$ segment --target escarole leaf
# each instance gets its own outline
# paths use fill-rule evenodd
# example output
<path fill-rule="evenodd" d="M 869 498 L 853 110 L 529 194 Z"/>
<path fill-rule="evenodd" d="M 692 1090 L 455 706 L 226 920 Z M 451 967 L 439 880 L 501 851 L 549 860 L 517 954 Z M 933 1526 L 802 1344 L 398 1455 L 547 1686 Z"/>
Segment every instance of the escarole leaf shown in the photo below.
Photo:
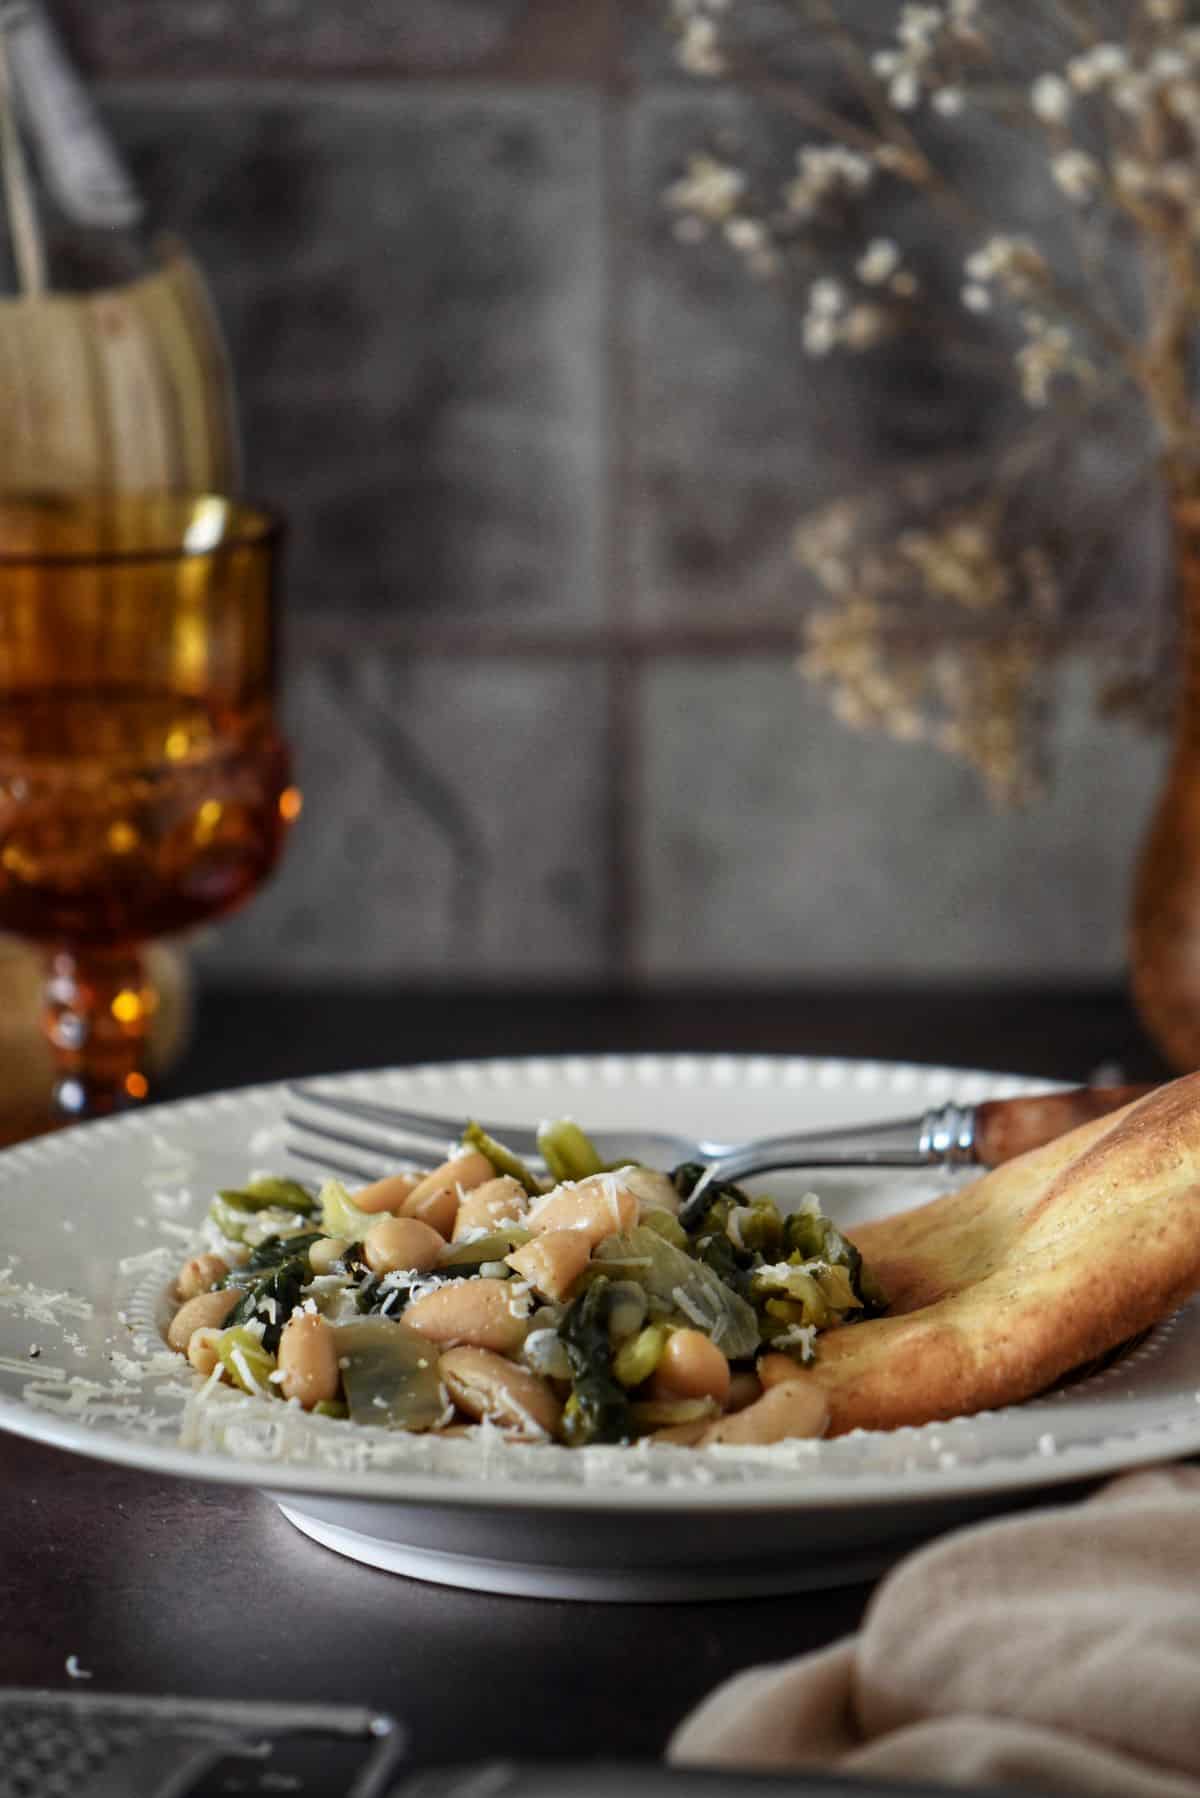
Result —
<path fill-rule="evenodd" d="M 751 1356 L 761 1341 L 759 1322 L 753 1306 L 729 1288 L 714 1270 L 694 1258 L 643 1224 L 630 1232 L 610 1235 L 596 1247 L 595 1257 L 614 1278 L 635 1280 L 652 1297 L 675 1313 L 682 1313 L 693 1327 L 701 1330 L 732 1360 Z"/>
<path fill-rule="evenodd" d="M 629 1440 L 633 1432 L 626 1392 L 613 1376 L 609 1324 L 613 1303 L 612 1282 L 602 1274 L 568 1307 L 558 1328 L 572 1372 L 572 1392 L 563 1413 L 563 1432 L 571 1447 L 591 1443 L 614 1443 Z"/>
<path fill-rule="evenodd" d="M 298 1219 L 311 1218 L 316 1208 L 316 1201 L 308 1190 L 298 1182 L 277 1176 L 264 1176 L 241 1188 L 220 1190 L 210 1203 L 209 1216 L 227 1240 L 256 1244 L 266 1237 L 294 1228 Z"/>
<path fill-rule="evenodd" d="M 478 1273 L 484 1265 L 503 1261 L 506 1255 L 531 1240 L 530 1232 L 518 1226 L 488 1232 L 483 1236 L 453 1244 L 444 1251 L 437 1272 L 447 1272 L 456 1277 Z"/>
<path fill-rule="evenodd" d="M 439 1377 L 437 1348 L 423 1337 L 386 1317 L 369 1317 L 336 1326 L 336 1344 L 348 1414 L 351 1422 L 421 1432 L 434 1427 L 446 1410 L 446 1400 Z"/>
<path fill-rule="evenodd" d="M 219 1361 L 232 1383 L 245 1393 L 264 1398 L 279 1396 L 276 1387 L 270 1383 L 270 1376 L 277 1366 L 275 1356 L 254 1333 L 242 1326 L 226 1327 L 216 1339 L 215 1350 Z"/>
<path fill-rule="evenodd" d="M 360 1241 L 373 1224 L 379 1221 L 379 1215 L 362 1211 L 355 1205 L 345 1185 L 337 1179 L 329 1179 L 320 1188 L 319 1203 L 324 1230 L 328 1236 Z"/>
<path fill-rule="evenodd" d="M 605 1165 L 590 1138 L 570 1118 L 542 1124 L 537 1133 L 538 1147 L 554 1183 L 578 1181 L 605 1170 Z"/>
<path fill-rule="evenodd" d="M 250 1279 L 241 1297 L 225 1319 L 226 1328 L 257 1322 L 263 1326 L 262 1347 L 272 1354 L 276 1351 L 284 1328 L 293 1310 L 300 1304 L 303 1286 L 312 1275 L 306 1256 L 299 1255 L 267 1268 Z"/>
<path fill-rule="evenodd" d="M 308 1216 L 314 1212 L 316 1202 L 306 1187 L 294 1180 L 276 1176 L 263 1176 L 250 1182 L 243 1188 L 221 1190 L 218 1195 L 226 1204 L 237 1210 L 251 1213 L 271 1209 L 277 1209 L 297 1215 Z"/>
<path fill-rule="evenodd" d="M 515 1179 L 531 1197 L 539 1196 L 543 1190 L 542 1184 L 525 1163 L 503 1144 L 487 1133 L 479 1123 L 473 1120 L 465 1126 L 462 1139 L 464 1145 L 479 1152 L 491 1163 L 497 1174 Z"/>
<path fill-rule="evenodd" d="M 321 1237 L 321 1231 L 303 1231 L 288 1235 L 276 1235 L 266 1238 L 253 1249 L 245 1265 L 246 1273 L 254 1273 L 277 1266 L 294 1259 L 300 1258 L 306 1261 L 312 1247 Z M 306 1278 L 311 1278 L 311 1267 L 306 1266 Z M 228 1280 L 226 1284 L 239 1284 L 243 1281 Z"/>

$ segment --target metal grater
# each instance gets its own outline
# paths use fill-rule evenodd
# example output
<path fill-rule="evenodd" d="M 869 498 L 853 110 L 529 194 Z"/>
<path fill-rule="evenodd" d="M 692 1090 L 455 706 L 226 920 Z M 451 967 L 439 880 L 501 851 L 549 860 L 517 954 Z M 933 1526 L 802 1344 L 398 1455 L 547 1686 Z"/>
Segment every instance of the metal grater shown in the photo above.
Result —
<path fill-rule="evenodd" d="M 0 1688 L 0 1798 L 231 1798 L 232 1794 L 296 1798 L 379 1798 L 395 1771 L 402 1751 L 402 1734 L 393 1718 L 358 1708 L 126 1697 Z"/>

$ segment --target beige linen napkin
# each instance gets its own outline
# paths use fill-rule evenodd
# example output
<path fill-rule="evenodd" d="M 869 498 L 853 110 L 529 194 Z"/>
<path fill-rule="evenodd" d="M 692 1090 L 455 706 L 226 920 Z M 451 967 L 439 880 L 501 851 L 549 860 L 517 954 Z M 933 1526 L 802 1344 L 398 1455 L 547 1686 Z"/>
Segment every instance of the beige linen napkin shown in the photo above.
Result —
<path fill-rule="evenodd" d="M 781 1768 L 815 1766 L 888 1778 L 1024 1785 L 1046 1792 L 1101 1794 L 1108 1798 L 1200 1798 L 1200 1468 L 1175 1467 L 1124 1476 L 1081 1505 L 1038 1511 L 961 1530 L 913 1554 L 888 1575 L 872 1599 L 859 1634 L 822 1652 L 738 1675 L 711 1694 L 677 1729 L 667 1749 L 671 1761 Z"/>

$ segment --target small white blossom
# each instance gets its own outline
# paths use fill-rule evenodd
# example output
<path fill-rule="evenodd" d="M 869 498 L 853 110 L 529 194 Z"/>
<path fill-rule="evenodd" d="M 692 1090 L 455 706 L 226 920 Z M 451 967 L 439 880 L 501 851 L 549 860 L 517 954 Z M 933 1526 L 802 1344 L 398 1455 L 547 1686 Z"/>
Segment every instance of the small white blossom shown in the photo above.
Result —
<path fill-rule="evenodd" d="M 901 7 L 897 31 L 898 47 L 878 50 L 871 57 L 872 70 L 886 84 L 889 103 L 899 111 L 915 110 L 934 71 L 939 35 L 948 25 L 946 13 L 940 6 L 907 4 Z"/>
<path fill-rule="evenodd" d="M 899 111 L 910 111 L 916 108 L 920 99 L 920 87 L 918 79 L 913 69 L 904 68 L 890 82 L 888 96 L 892 105 Z"/>
<path fill-rule="evenodd" d="M 961 292 L 962 303 L 969 311 L 980 313 L 989 311 L 992 306 L 992 297 L 988 288 L 978 283 L 973 282 L 965 284 Z"/>
<path fill-rule="evenodd" d="M 1045 274 L 1044 258 L 1029 239 L 996 234 L 968 256 L 964 267 L 969 283 L 981 285 L 998 280 L 1014 297 L 1025 297 Z"/>
<path fill-rule="evenodd" d="M 1067 66 L 1067 73 L 1071 85 L 1077 92 L 1090 93 L 1105 85 L 1110 84 L 1129 72 L 1128 54 L 1122 46 L 1111 43 L 1100 43 L 1072 59 Z"/>
<path fill-rule="evenodd" d="M 803 334 L 804 346 L 808 354 L 817 357 L 827 355 L 837 344 L 837 328 L 835 320 L 829 317 L 809 315 L 804 321 Z"/>
<path fill-rule="evenodd" d="M 837 281 L 826 276 L 813 283 L 809 291 L 809 313 L 816 316 L 832 317 L 844 310 L 846 303 L 846 295 L 844 287 Z"/>
<path fill-rule="evenodd" d="M 1030 89 L 1030 102 L 1035 115 L 1045 123 L 1060 124 L 1066 120 L 1071 106 L 1071 90 L 1066 81 L 1059 75 L 1052 73 L 1042 73 L 1034 80 Z"/>
<path fill-rule="evenodd" d="M 854 195 L 862 193 L 870 184 L 875 172 L 870 158 L 860 152 L 836 144 L 803 146 L 796 154 L 798 175 L 784 188 L 784 203 L 795 216 L 810 218 L 825 200 L 839 193 Z"/>
<path fill-rule="evenodd" d="M 735 216 L 726 221 L 724 228 L 724 235 L 732 247 L 742 253 L 751 253 L 761 250 L 768 241 L 768 233 L 762 221 L 745 216 Z"/>
<path fill-rule="evenodd" d="M 732 214 L 745 190 L 745 177 L 739 170 L 706 153 L 691 155 L 688 162 L 687 174 L 668 187 L 665 196 L 666 204 L 677 211 L 688 212 L 714 223 L 721 223 Z"/>
<path fill-rule="evenodd" d="M 924 47 L 945 23 L 945 14 L 940 6 L 921 4 L 906 4 L 902 7 L 897 33 L 900 43 L 912 48 Z"/>
<path fill-rule="evenodd" d="M 765 278 L 777 272 L 779 260 L 767 226 L 762 220 L 742 215 L 735 215 L 724 222 L 722 229 L 726 241 L 743 258 L 750 273 Z"/>
<path fill-rule="evenodd" d="M 998 556 L 989 531 L 977 520 L 961 517 L 952 518 L 934 530 L 909 529 L 902 532 L 895 543 L 902 558 L 919 572 L 929 592 L 973 611 L 990 609 L 1005 598 L 1011 580 Z"/>
<path fill-rule="evenodd" d="M 1034 408 L 1042 408 L 1048 403 L 1052 384 L 1056 378 L 1070 375 L 1086 379 L 1094 373 L 1086 361 L 1075 355 L 1071 334 L 1065 326 L 1050 321 L 1041 313 L 1028 310 L 1020 315 L 1028 340 L 1014 355 L 1023 394 L 1027 404 Z"/>
<path fill-rule="evenodd" d="M 868 285 L 877 285 L 888 281 L 898 269 L 900 262 L 900 252 L 896 242 L 887 238 L 878 238 L 871 241 L 856 265 L 856 271 L 860 279 Z"/>
<path fill-rule="evenodd" d="M 687 21 L 681 34 L 676 54 L 680 66 L 689 74 L 710 77 L 717 76 L 725 72 L 726 62 L 720 51 L 717 25 L 710 17 L 696 16 Z"/>
<path fill-rule="evenodd" d="M 1090 53 L 1092 66 L 1101 80 L 1114 80 L 1121 76 L 1130 67 L 1128 52 L 1124 46 L 1112 43 L 1104 43 L 1095 47 Z"/>
<path fill-rule="evenodd" d="M 1187 58 L 1180 50 L 1173 48 L 1159 48 L 1151 57 L 1148 66 L 1148 73 L 1154 80 L 1165 83 L 1184 78 L 1190 73 L 1190 66 Z"/>
<path fill-rule="evenodd" d="M 804 347 L 810 356 L 826 356 L 836 349 L 864 350 L 879 342 L 887 328 L 887 317 L 878 306 L 852 306 L 842 282 L 827 276 L 815 281 L 808 290 L 808 312 L 804 317 Z"/>
<path fill-rule="evenodd" d="M 1092 197 L 1101 183 L 1102 173 L 1099 163 L 1092 156 L 1081 150 L 1070 149 L 1053 156 L 1050 163 L 1051 173 L 1058 187 L 1074 201 L 1086 201 Z"/>
<path fill-rule="evenodd" d="M 803 324 L 803 339 L 806 351 L 812 356 L 825 356 L 838 347 L 860 352 L 878 342 L 886 329 L 886 316 L 878 307 L 868 304 L 850 304 L 846 289 L 839 281 L 826 277 L 813 283 L 809 290 L 807 311 Z"/>

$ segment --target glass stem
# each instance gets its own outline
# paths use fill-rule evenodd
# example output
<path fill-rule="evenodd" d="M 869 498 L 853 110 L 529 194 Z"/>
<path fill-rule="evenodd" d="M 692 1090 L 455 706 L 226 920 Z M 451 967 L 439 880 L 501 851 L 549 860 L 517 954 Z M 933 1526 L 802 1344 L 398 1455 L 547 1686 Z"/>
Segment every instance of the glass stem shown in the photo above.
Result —
<path fill-rule="evenodd" d="M 56 1120 L 64 1122 L 103 1116 L 142 1100 L 147 1090 L 143 1062 L 148 1026 L 155 1002 L 141 953 L 133 944 L 109 947 L 57 948 L 49 952 L 43 1024 L 55 1058 L 56 1072 L 53 1101 Z"/>

